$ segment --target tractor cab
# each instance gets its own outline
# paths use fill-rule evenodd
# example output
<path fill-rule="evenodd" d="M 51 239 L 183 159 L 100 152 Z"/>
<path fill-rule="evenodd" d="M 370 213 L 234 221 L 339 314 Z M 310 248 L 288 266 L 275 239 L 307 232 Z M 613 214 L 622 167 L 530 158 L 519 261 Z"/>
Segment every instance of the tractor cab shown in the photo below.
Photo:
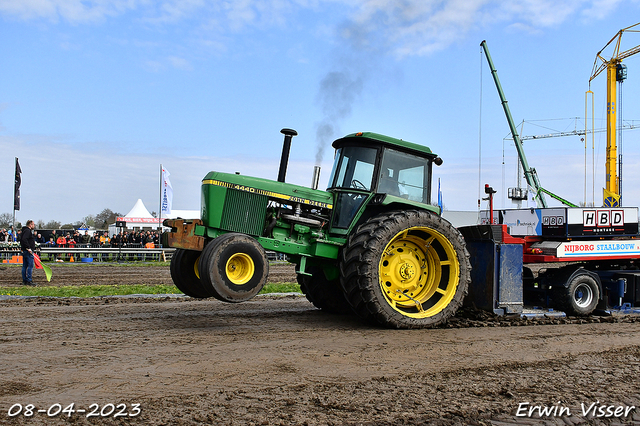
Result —
<path fill-rule="evenodd" d="M 429 205 L 431 197 L 431 179 L 432 163 L 442 164 L 442 160 L 431 152 L 429 148 L 367 131 L 348 135 L 334 142 L 333 146 L 336 150 L 334 163 L 327 190 L 335 194 L 332 227 L 334 233 L 347 233 L 362 215 L 367 205 L 388 205 L 394 203 L 409 204 Z"/>

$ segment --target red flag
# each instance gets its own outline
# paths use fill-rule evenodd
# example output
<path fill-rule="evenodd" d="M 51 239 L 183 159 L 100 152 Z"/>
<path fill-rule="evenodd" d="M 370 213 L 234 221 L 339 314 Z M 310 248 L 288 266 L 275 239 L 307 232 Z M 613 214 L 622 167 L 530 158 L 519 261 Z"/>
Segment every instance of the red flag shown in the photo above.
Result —
<path fill-rule="evenodd" d="M 51 280 L 52 275 L 52 271 L 50 267 L 46 265 L 42 264 L 42 263 L 38 255 L 34 253 L 34 259 L 35 267 L 38 269 L 43 269 L 45 273 L 46 278 L 48 282 Z"/>

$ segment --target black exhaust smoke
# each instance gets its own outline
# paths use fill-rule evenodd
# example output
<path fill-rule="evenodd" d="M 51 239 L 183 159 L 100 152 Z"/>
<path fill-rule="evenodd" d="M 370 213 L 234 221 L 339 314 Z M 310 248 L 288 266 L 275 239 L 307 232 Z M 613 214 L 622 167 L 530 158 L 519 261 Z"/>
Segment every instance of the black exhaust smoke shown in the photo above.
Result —
<path fill-rule="evenodd" d="M 282 155 L 281 158 L 278 175 L 278 182 L 285 182 L 285 178 L 287 169 L 291 143 L 292 137 L 298 134 L 295 130 L 286 128 L 281 130 L 281 133 L 285 135 L 283 145 Z"/>

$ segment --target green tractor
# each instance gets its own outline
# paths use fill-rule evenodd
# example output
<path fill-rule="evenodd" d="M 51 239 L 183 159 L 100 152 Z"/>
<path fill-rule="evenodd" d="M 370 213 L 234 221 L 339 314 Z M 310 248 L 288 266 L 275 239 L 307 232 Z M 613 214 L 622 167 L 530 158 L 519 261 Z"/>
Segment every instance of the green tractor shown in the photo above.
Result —
<path fill-rule="evenodd" d="M 464 240 L 458 230 L 440 216 L 439 208 L 430 204 L 432 163 L 439 165 L 443 162 L 427 147 L 374 133 L 354 133 L 334 141 L 335 159 L 327 191 L 284 183 L 292 136 L 297 134 L 293 129 L 282 129 L 285 138 L 278 181 L 227 173 L 209 172 L 202 181 L 201 220 L 172 219 L 163 221 L 172 230 L 163 236 L 164 245 L 177 248 L 171 260 L 171 276 L 176 286 L 187 295 L 197 298 L 213 297 L 226 302 L 248 301 L 261 290 L 266 281 L 269 267 L 266 251 L 285 254 L 295 265 L 299 284 L 307 299 L 318 308 L 333 313 L 354 312 L 361 317 L 384 326 L 398 328 L 431 327 L 445 322 L 461 305 L 470 281 L 470 263 Z"/>

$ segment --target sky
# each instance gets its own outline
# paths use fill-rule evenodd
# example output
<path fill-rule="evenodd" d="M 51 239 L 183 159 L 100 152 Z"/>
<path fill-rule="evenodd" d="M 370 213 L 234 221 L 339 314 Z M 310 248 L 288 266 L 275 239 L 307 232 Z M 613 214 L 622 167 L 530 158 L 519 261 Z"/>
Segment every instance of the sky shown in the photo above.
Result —
<path fill-rule="evenodd" d="M 125 215 L 140 198 L 150 212 L 160 210 L 160 164 L 170 172 L 174 210 L 199 210 L 201 180 L 211 170 L 276 179 L 282 147 L 282 128 L 294 128 L 298 133 L 292 144 L 286 182 L 310 186 L 314 164 L 322 165 L 320 188 L 326 187 L 333 159 L 332 140 L 353 132 L 372 131 L 428 146 L 445 161 L 434 169 L 434 189 L 440 179 L 445 209 L 475 211 L 485 183 L 497 190 L 496 207 L 514 207 L 506 197 L 507 188 L 517 186 L 517 157 L 508 126 L 480 42 L 486 40 L 512 114 L 522 137 L 584 129 L 585 109 L 597 128 L 603 128 L 606 111 L 606 75 L 600 75 L 589 84 L 597 54 L 621 29 L 639 23 L 639 0 L 232 0 L 0 0 L 0 213 L 13 213 L 14 162 L 17 156 L 22 170 L 21 207 L 15 218 L 74 223 L 107 208 Z M 524 141 L 529 164 L 536 169 L 542 186 L 573 202 L 602 203 L 606 138 L 601 131 L 587 138 L 587 149 L 578 135 Z M 623 132 L 623 205 L 640 207 L 640 130 Z M 640 54 L 623 60 L 629 68 L 619 109 L 626 123 L 640 125 Z M 624 32 L 620 50 L 640 45 L 640 32 Z M 585 91 L 594 91 L 594 107 L 585 107 Z"/>

